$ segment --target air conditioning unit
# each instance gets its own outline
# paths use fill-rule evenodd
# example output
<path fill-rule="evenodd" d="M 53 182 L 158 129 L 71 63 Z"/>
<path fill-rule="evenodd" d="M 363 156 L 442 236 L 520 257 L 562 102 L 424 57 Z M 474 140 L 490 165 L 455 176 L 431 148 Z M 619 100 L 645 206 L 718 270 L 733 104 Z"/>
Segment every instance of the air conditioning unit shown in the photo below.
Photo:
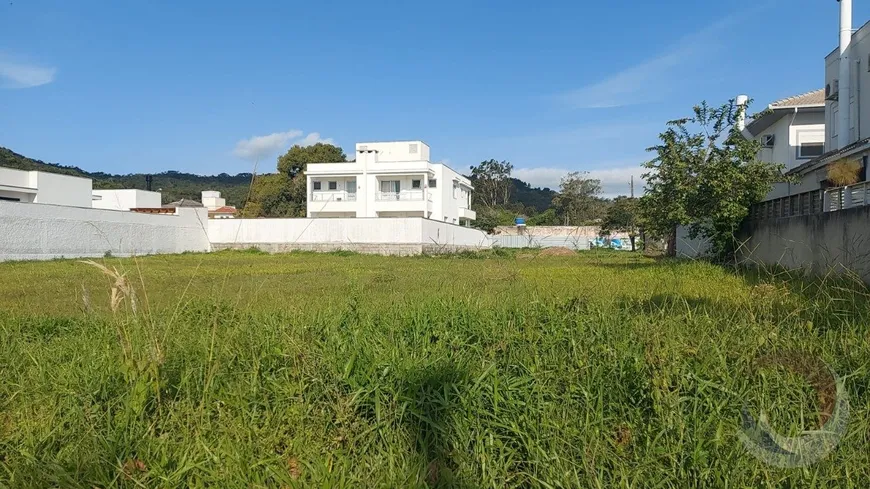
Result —
<path fill-rule="evenodd" d="M 827 84 L 825 88 L 825 100 L 838 100 L 839 92 L 839 80 L 833 80 L 831 84 Z"/>

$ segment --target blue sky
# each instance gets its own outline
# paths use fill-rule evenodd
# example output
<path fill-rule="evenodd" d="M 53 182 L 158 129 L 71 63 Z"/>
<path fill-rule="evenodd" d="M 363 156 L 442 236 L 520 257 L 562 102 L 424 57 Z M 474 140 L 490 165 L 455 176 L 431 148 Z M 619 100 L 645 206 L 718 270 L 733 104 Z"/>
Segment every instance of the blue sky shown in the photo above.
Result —
<path fill-rule="evenodd" d="M 586 171 L 603 180 L 606 195 L 626 192 L 629 175 L 640 175 L 639 166 L 667 120 L 685 115 L 702 99 L 720 103 L 742 92 L 754 97 L 757 109 L 775 99 L 822 87 L 825 55 L 837 46 L 838 3 L 834 0 L 793 0 L 709 2 L 616 0 L 609 2 L 542 2 L 468 1 L 412 2 L 248 2 L 230 1 L 138 2 L 5 0 L 0 5 L 0 144 L 28 156 L 97 171 L 124 173 L 175 170 L 206 174 L 249 172 L 259 157 L 259 171 L 274 171 L 276 155 L 293 144 L 327 140 L 350 150 L 357 141 L 421 139 L 431 144 L 433 160 L 444 160 L 459 171 L 486 158 L 513 161 L 516 175 L 536 185 L 555 186 L 566 171 Z M 855 2 L 855 28 L 870 18 L 870 2 Z"/>

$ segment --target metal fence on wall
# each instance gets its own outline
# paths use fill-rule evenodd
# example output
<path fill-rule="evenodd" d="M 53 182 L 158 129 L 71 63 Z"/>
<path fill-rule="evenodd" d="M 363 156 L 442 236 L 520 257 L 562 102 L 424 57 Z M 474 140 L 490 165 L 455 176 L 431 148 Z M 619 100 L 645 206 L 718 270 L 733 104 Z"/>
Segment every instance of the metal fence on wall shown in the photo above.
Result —
<path fill-rule="evenodd" d="M 824 211 L 823 207 L 824 195 L 821 189 L 762 202 L 754 205 L 750 208 L 749 219 L 766 219 L 788 217 L 816 214 L 820 213 Z"/>
<path fill-rule="evenodd" d="M 754 205 L 750 208 L 749 218 L 755 220 L 809 215 L 842 210 L 847 208 L 865 206 L 870 204 L 870 186 L 867 181 L 854 185 L 807 192 L 762 202 Z"/>

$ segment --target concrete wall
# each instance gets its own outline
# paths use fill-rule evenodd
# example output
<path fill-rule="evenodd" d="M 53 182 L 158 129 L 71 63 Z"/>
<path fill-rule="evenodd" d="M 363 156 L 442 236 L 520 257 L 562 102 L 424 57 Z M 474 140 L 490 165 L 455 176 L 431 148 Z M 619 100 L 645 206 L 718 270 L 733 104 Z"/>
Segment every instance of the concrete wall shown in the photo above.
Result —
<path fill-rule="evenodd" d="M 500 235 L 516 235 L 520 234 L 527 235 L 544 237 L 549 236 L 563 236 L 576 237 L 586 239 L 593 239 L 598 237 L 600 233 L 600 226 L 527 226 L 521 230 L 514 226 L 499 226 L 494 229 L 493 234 Z"/>
<path fill-rule="evenodd" d="M 101 198 L 98 200 L 93 200 L 92 205 L 93 208 L 113 210 L 129 210 L 133 208 L 160 208 L 162 204 L 161 193 L 132 189 L 121 189 L 119 190 L 93 190 L 93 195 Z"/>
<path fill-rule="evenodd" d="M 369 253 L 408 255 L 426 252 L 444 252 L 465 249 L 490 248 L 490 243 L 485 234 L 478 230 L 420 218 L 393 218 L 307 219 L 255 219 L 209 220 L 208 225 L 209 237 L 213 249 L 257 247 L 265 251 L 278 252 L 296 250 L 308 250 L 325 251 L 341 249 Z"/>
<path fill-rule="evenodd" d="M 205 226 L 208 221 L 205 209 L 180 208 L 177 215 L 155 215 L 130 212 L 40 204 L 6 202 L 0 201 L 0 261 L 17 260 L 37 260 L 80 257 L 100 257 L 109 252 L 116 256 L 123 256 L 168 253 L 178 253 L 186 251 L 208 251 L 210 247 Z"/>
<path fill-rule="evenodd" d="M 676 235 L 676 256 L 684 258 L 702 258 L 709 257 L 711 252 L 711 245 L 709 240 L 700 237 L 696 238 L 690 238 L 688 228 L 678 225 Z"/>
<path fill-rule="evenodd" d="M 752 221 L 745 223 L 741 233 L 747 240 L 740 256 L 745 264 L 780 265 L 787 268 L 803 269 L 816 274 L 825 274 L 831 271 L 839 272 L 850 270 L 856 273 L 865 281 L 870 282 L 870 206 L 862 206 L 839 211 L 805 216 Z"/>

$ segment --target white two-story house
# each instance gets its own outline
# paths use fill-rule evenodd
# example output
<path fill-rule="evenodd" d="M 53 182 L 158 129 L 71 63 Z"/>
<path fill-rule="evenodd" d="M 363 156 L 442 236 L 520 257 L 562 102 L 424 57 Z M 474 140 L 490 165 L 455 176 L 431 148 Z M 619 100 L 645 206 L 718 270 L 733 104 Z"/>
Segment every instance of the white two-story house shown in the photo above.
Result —
<path fill-rule="evenodd" d="M 352 218 L 421 217 L 466 226 L 477 216 L 470 208 L 473 187 L 469 180 L 444 164 L 429 162 L 430 147 L 421 141 L 356 143 L 356 158 L 354 162 L 308 164 L 305 172 L 307 183 L 307 217 L 312 218 Z"/>

